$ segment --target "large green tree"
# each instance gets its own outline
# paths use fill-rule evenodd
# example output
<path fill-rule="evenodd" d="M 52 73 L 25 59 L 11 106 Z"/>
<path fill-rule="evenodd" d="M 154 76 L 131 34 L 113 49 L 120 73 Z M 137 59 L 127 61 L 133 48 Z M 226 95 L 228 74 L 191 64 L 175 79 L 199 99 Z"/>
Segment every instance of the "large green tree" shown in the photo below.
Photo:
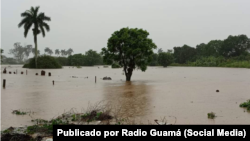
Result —
<path fill-rule="evenodd" d="M 109 39 L 108 38 L 107 48 L 102 48 L 102 53 L 104 56 L 104 61 L 105 61 L 110 64 L 117 63 L 122 67 L 126 76 L 126 81 L 130 81 L 134 69 L 136 68 L 140 69 L 144 72 L 147 68 L 147 64 L 151 62 L 151 58 L 153 54 L 153 49 L 155 49 L 158 47 L 153 43 L 152 39 L 148 38 L 149 34 L 146 30 L 135 28 L 130 28 L 126 27 L 128 28 L 123 28 L 118 31 L 115 31 Z"/>
<path fill-rule="evenodd" d="M 50 26 L 45 22 L 51 20 L 51 18 L 46 16 L 44 13 L 38 13 L 39 7 L 40 6 L 35 7 L 31 7 L 31 9 L 29 10 L 24 11 L 26 12 L 21 13 L 21 17 L 24 17 L 18 25 L 19 28 L 23 26 L 24 28 L 24 34 L 25 38 L 26 38 L 29 31 L 33 24 L 33 30 L 32 28 L 34 38 L 35 48 L 35 64 L 37 69 L 37 38 L 38 34 L 42 33 L 43 37 L 45 37 L 45 32 L 44 28 L 47 30 L 45 31 L 50 31 Z"/>
<path fill-rule="evenodd" d="M 250 49 L 250 40 L 246 35 L 242 35 L 234 36 L 230 35 L 227 39 L 224 40 L 220 50 L 220 54 L 225 57 L 231 57 L 240 56 L 240 55 L 245 53 L 246 52 Z"/>

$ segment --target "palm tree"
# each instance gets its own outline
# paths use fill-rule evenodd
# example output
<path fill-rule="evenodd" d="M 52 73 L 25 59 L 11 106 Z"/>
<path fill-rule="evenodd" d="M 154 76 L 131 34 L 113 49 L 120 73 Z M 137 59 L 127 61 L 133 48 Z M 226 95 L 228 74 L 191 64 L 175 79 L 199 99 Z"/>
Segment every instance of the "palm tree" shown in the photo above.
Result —
<path fill-rule="evenodd" d="M 67 52 L 63 49 L 62 51 L 61 49 L 61 54 L 62 56 L 66 56 L 67 54 Z"/>
<path fill-rule="evenodd" d="M 53 53 L 53 52 L 49 47 L 46 47 L 44 51 L 46 51 L 44 52 L 50 55 L 50 57 Z"/>
<path fill-rule="evenodd" d="M 45 32 L 44 28 L 47 30 L 45 31 L 50 31 L 50 27 L 49 26 L 45 21 L 49 21 L 52 19 L 49 17 L 45 16 L 45 14 L 43 13 L 38 13 L 39 7 L 40 6 L 35 7 L 31 7 L 31 9 L 26 11 L 23 13 L 21 13 L 21 17 L 23 17 L 22 21 L 18 24 L 19 29 L 22 25 L 24 28 L 24 35 L 26 39 L 28 32 L 33 24 L 33 32 L 35 47 L 35 57 L 36 69 L 37 67 L 37 35 L 42 32 L 43 37 L 45 37 Z"/>
<path fill-rule="evenodd" d="M 59 49 L 56 49 L 55 52 L 56 55 L 60 55 L 60 53 Z"/>
<path fill-rule="evenodd" d="M 67 50 L 67 54 L 70 55 L 71 55 L 73 51 L 74 50 L 70 48 Z"/>

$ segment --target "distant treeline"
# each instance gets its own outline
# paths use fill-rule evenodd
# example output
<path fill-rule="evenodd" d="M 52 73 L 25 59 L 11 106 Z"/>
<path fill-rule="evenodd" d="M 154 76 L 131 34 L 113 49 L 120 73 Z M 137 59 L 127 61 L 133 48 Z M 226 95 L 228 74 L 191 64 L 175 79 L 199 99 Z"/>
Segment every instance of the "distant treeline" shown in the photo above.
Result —
<path fill-rule="evenodd" d="M 230 67 L 239 67 L 250 68 L 250 39 L 245 35 L 232 36 L 230 35 L 227 39 L 223 40 L 213 40 L 207 43 L 208 44 L 202 43 L 196 46 L 196 48 L 186 45 L 181 46 L 183 47 L 174 47 L 172 52 L 170 49 L 167 53 L 170 55 L 172 55 L 173 59 L 169 64 L 173 66 L 197 66 Z M 152 58 L 153 59 L 151 63 L 148 65 L 153 66 L 162 65 L 159 58 L 161 53 L 164 53 L 160 48 L 157 53 L 154 54 Z"/>
<path fill-rule="evenodd" d="M 237 67 L 250 68 L 250 39 L 245 35 L 231 36 L 224 40 L 213 40 L 207 43 L 208 44 L 203 43 L 199 44 L 195 47 L 184 45 L 181 47 L 174 47 L 173 50 L 169 50 L 165 52 L 160 48 L 157 53 L 154 53 L 151 57 L 151 62 L 148 63 L 149 66 L 185 66 L 199 66 L 222 67 Z M 55 53 L 55 57 L 58 62 L 63 66 L 85 66 L 104 65 L 103 58 L 101 54 L 95 51 L 91 50 L 88 51 L 84 54 L 80 54 L 82 53 L 71 55 L 73 51 L 72 49 L 58 51 L 60 50 L 56 48 Z M 34 54 L 34 49 L 29 45 L 23 47 L 18 43 L 14 43 L 14 49 L 10 49 L 10 54 L 14 54 L 14 58 L 8 58 L 4 56 L 2 58 L 2 64 L 15 64 L 20 63 L 29 62 L 29 60 L 24 58 L 28 58 L 30 52 Z M 51 56 L 54 52 L 47 47 L 44 52 Z M 114 64 L 112 64 L 116 67 L 120 67 Z"/>
<path fill-rule="evenodd" d="M 86 54 L 77 54 L 71 55 L 67 57 L 56 57 L 56 60 L 63 66 L 90 66 L 99 65 L 103 65 L 103 59 L 100 53 L 95 52 L 97 51 L 90 50 L 86 52 L 84 53 Z"/>

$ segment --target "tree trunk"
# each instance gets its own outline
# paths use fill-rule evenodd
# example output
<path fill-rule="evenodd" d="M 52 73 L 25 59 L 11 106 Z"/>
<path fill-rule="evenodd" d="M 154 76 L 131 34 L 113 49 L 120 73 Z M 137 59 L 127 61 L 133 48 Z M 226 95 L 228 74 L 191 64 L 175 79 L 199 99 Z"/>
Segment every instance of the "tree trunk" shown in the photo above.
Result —
<path fill-rule="evenodd" d="M 126 75 L 126 81 L 130 81 L 131 79 L 131 75 Z"/>
<path fill-rule="evenodd" d="M 37 35 L 35 33 L 34 37 L 35 49 L 35 65 L 37 69 Z"/>
<path fill-rule="evenodd" d="M 125 73 L 126 75 L 126 81 L 130 81 L 131 80 L 131 76 L 132 76 L 133 69 L 130 68 L 129 67 Z"/>

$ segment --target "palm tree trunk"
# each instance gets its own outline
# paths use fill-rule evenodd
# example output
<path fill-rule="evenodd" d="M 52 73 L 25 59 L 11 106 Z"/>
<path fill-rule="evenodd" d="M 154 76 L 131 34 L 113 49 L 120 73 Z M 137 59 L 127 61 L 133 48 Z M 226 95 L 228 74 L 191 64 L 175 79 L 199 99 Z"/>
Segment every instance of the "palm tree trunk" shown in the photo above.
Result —
<path fill-rule="evenodd" d="M 37 35 L 35 33 L 34 37 L 35 49 L 35 65 L 37 69 Z"/>

